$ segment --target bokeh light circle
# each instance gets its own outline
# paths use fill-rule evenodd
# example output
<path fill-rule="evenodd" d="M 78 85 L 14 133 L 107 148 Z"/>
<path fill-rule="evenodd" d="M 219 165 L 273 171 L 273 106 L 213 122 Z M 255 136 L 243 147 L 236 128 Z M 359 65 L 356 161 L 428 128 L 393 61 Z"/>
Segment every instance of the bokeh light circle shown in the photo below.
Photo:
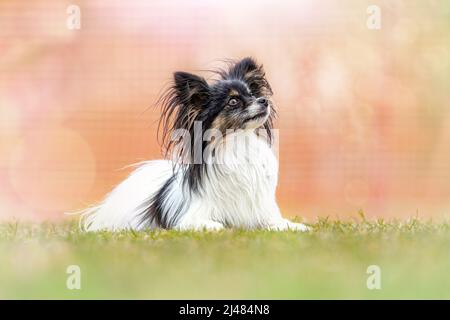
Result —
<path fill-rule="evenodd" d="M 80 202 L 93 185 L 96 173 L 95 158 L 89 145 L 77 132 L 64 128 L 57 127 L 55 128 L 46 128 L 40 131 L 36 130 L 33 134 L 26 137 L 17 145 L 11 156 L 9 168 L 9 175 L 12 186 L 20 199 L 32 209 L 47 213 L 57 214 L 69 209 Z"/>

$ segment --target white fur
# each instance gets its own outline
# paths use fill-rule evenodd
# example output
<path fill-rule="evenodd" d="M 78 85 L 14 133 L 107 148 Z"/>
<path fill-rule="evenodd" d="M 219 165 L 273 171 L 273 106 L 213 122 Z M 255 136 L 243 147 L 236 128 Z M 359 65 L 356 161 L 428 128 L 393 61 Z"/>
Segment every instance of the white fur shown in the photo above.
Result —
<path fill-rule="evenodd" d="M 182 212 L 174 228 L 182 230 L 219 230 L 225 227 L 231 227 L 249 229 L 291 230 L 304 231 L 308 229 L 305 225 L 291 222 L 282 217 L 275 198 L 275 191 L 277 183 L 278 163 L 271 149 L 265 140 L 257 136 L 253 130 L 247 130 L 228 135 L 224 141 L 229 142 L 233 138 L 238 138 L 237 146 L 241 146 L 240 139 L 244 137 L 248 141 L 246 150 L 230 147 L 226 142 L 216 146 L 216 156 L 221 159 L 220 163 L 213 165 L 202 183 L 202 191 L 198 193 L 189 193 L 182 184 L 181 171 L 177 172 L 177 178 L 163 204 L 166 209 L 171 213 L 181 206 Z M 142 205 L 160 189 L 163 185 L 173 174 L 172 163 L 164 160 L 143 162 L 125 181 L 124 181 L 113 190 L 102 203 L 95 207 L 89 209 L 83 214 L 82 223 L 86 231 L 132 229 L 136 230 L 156 227 L 155 225 L 139 224 Z"/>
<path fill-rule="evenodd" d="M 98 205 L 88 209 L 83 213 L 81 222 L 83 227 L 87 231 L 107 230 L 116 231 L 124 229 L 134 229 L 136 230 L 140 228 L 139 223 L 138 211 L 140 206 L 153 194 L 159 190 L 172 173 L 172 167 L 170 162 L 165 160 L 157 160 L 155 161 L 149 161 L 139 164 L 137 169 L 133 172 L 111 192 L 106 196 L 105 200 Z"/>

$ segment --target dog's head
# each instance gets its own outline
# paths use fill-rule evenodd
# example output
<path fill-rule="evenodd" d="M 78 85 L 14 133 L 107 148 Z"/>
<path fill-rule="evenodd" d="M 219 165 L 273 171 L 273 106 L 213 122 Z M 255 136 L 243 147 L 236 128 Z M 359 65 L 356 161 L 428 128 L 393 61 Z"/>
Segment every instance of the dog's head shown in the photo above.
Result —
<path fill-rule="evenodd" d="M 218 79 L 209 84 L 204 78 L 187 72 L 175 72 L 173 85 L 162 99 L 163 111 L 161 122 L 163 126 L 164 142 L 168 150 L 173 145 L 172 134 L 175 130 L 184 129 L 193 136 L 195 123 L 200 124 L 202 133 L 210 129 L 220 130 L 223 134 L 234 130 L 263 128 L 270 144 L 272 137 L 270 132 L 275 113 L 275 109 L 271 100 L 272 90 L 267 80 L 262 66 L 258 64 L 251 58 L 245 58 L 237 62 L 229 64 L 228 69 L 217 71 Z"/>

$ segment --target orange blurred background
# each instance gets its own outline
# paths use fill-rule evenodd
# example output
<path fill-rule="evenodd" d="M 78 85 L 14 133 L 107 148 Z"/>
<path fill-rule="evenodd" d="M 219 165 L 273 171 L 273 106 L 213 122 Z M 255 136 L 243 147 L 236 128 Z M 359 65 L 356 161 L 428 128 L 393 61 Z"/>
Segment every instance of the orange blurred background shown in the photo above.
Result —
<path fill-rule="evenodd" d="M 275 94 L 274 99 L 279 112 L 280 178 L 278 192 L 279 204 L 286 215 L 300 215 L 312 221 L 318 216 L 351 217 L 362 208 L 371 217 L 449 217 L 450 201 L 450 55 L 450 3 L 446 1 L 312 1 L 180 1 L 145 0 L 131 1 L 62 1 L 58 0 L 10 1 L 1 0 L 0 5 L 0 219 L 43 219 L 64 217 L 63 212 L 80 209 L 100 199 L 131 171 L 124 166 L 146 159 L 161 158 L 160 148 L 155 140 L 159 110 L 152 107 L 175 70 L 195 72 L 220 66 L 220 59 L 253 56 L 264 65 Z M 371 30 L 365 25 L 369 16 L 366 11 L 370 3 L 381 7 L 381 30 Z M 69 30 L 66 25 L 69 15 L 66 10 L 71 3 L 81 7 L 81 30 Z"/>

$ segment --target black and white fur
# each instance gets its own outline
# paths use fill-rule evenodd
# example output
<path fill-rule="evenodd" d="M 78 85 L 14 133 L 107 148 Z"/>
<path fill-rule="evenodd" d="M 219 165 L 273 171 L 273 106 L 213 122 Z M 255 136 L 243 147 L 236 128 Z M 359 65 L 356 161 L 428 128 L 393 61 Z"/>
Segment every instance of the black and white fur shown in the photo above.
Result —
<path fill-rule="evenodd" d="M 140 230 L 150 228 L 189 230 L 218 230 L 228 227 L 251 229 L 287 230 L 305 231 L 309 228 L 302 224 L 290 222 L 282 217 L 275 198 L 278 172 L 278 162 L 271 148 L 272 138 L 272 123 L 275 113 L 271 98 L 272 92 L 262 67 L 251 58 L 246 58 L 236 63 L 230 63 L 228 69 L 217 71 L 218 79 L 210 84 L 202 77 L 184 72 L 175 72 L 173 85 L 161 99 L 162 109 L 163 145 L 171 160 L 144 161 L 98 205 L 84 211 L 81 222 L 84 229 L 88 231 L 106 230 L 115 231 L 127 229 Z M 209 131 L 222 134 L 222 139 L 195 138 L 195 126 L 204 135 Z M 175 136 L 182 131 L 192 138 L 187 142 Z M 237 147 L 225 147 L 229 141 L 237 141 Z M 199 162 L 194 151 L 198 147 L 202 156 Z M 238 147 L 246 144 L 244 149 Z M 214 151 L 205 152 L 208 148 Z"/>

